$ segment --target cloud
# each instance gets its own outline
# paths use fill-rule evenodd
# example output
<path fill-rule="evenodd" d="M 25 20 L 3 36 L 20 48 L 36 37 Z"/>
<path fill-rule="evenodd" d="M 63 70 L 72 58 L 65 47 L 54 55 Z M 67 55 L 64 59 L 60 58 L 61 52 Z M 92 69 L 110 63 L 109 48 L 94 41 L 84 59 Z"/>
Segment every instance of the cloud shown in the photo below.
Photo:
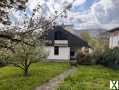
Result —
<path fill-rule="evenodd" d="M 115 27 L 119 25 L 119 5 L 118 7 L 119 2 L 118 0 L 112 1 L 114 0 L 96 0 L 98 1 L 93 1 L 93 4 L 92 5 L 88 7 L 88 9 L 83 8 L 83 13 L 79 10 L 81 9 L 77 10 L 73 10 L 77 12 L 72 12 L 74 15 L 76 20 L 79 19 L 79 23 L 78 21 L 74 22 L 75 23 L 75 27 L 76 26 L 79 28 L 89 28 L 98 27 L 107 28 L 111 28 Z"/>
<path fill-rule="evenodd" d="M 107 29 L 107 26 L 111 28 L 116 26 L 119 25 L 118 22 L 119 24 L 119 6 L 115 5 L 118 3 L 119 5 L 119 1 L 117 0 L 113 1 L 115 0 L 99 0 L 101 1 L 97 3 L 92 6 L 92 11 L 93 11 L 95 16 L 96 16 L 97 19 L 104 28 L 106 26 Z"/>
<path fill-rule="evenodd" d="M 63 18 L 59 17 L 56 21 L 60 23 L 70 24 L 74 24 L 75 27 L 80 28 L 89 28 L 97 27 L 110 28 L 118 26 L 119 20 L 119 0 L 75 0 L 70 11 L 67 11 L 68 14 L 67 18 Z M 64 7 L 65 6 L 70 3 L 74 1 L 72 0 L 29 0 L 28 5 L 28 7 L 26 11 L 28 17 L 32 15 L 32 10 L 36 7 L 38 3 L 42 6 L 42 14 L 44 14 L 44 16 L 48 17 L 52 16 L 51 17 L 55 15 L 55 12 L 57 9 L 58 13 L 62 11 Z M 19 20 L 19 14 L 18 12 L 14 15 L 15 17 L 12 19 L 15 19 Z M 21 16 L 23 16 L 22 13 Z M 17 18 L 16 15 L 17 15 L 18 15 Z M 38 13 L 37 15 L 39 15 Z"/>
<path fill-rule="evenodd" d="M 77 0 L 74 2 L 74 6 L 78 6 L 83 4 L 87 1 L 85 0 Z"/>

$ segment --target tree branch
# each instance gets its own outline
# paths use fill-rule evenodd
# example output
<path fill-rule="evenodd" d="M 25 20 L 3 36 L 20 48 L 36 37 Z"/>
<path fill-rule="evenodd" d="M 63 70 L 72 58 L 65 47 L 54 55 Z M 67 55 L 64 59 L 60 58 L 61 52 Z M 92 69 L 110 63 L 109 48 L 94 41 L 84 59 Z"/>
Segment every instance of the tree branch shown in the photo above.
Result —
<path fill-rule="evenodd" d="M 11 64 L 22 69 L 23 70 L 25 69 L 23 67 L 16 63 L 10 62 L 6 62 L 9 64 Z"/>

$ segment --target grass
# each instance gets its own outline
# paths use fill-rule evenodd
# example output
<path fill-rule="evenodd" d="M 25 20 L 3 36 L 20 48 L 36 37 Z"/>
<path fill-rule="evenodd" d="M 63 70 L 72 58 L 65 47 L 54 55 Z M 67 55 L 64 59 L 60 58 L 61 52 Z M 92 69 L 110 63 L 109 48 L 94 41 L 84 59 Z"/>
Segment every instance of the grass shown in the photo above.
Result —
<path fill-rule="evenodd" d="M 47 81 L 53 77 L 59 74 L 65 70 L 69 67 L 69 65 L 65 63 L 38 63 L 31 65 L 30 70 L 30 74 L 32 74 L 28 77 L 23 77 L 22 72 L 20 69 L 12 66 L 8 66 L 1 68 L 0 69 L 0 90 L 33 90 L 35 87 L 40 85 Z"/>
<path fill-rule="evenodd" d="M 109 89 L 110 87 L 110 80 L 119 80 L 119 70 L 115 70 L 111 69 L 101 66 L 78 66 L 78 67 L 77 71 L 65 79 L 65 81 L 61 83 L 60 87 L 56 90 L 111 90 Z"/>

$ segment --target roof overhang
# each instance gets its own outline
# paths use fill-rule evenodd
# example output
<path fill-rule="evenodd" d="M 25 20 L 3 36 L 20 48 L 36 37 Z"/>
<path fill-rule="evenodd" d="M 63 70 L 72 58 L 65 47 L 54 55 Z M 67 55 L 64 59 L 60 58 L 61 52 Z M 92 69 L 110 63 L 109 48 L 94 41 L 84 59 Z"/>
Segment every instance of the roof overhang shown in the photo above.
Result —
<path fill-rule="evenodd" d="M 112 29 L 107 32 L 113 33 L 111 32 L 119 31 L 119 27 Z"/>

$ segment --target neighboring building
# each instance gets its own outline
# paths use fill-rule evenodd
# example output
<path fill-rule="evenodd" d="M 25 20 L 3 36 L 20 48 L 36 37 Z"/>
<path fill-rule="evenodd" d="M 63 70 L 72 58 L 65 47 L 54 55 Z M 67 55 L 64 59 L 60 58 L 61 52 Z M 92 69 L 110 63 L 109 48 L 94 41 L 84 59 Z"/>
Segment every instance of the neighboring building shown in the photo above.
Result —
<path fill-rule="evenodd" d="M 80 48 L 85 47 L 89 47 L 87 42 L 83 41 L 79 36 L 74 34 L 69 31 L 68 31 L 65 29 L 63 28 L 65 27 L 57 26 L 52 30 L 49 30 L 47 33 L 46 43 L 47 49 L 49 53 L 48 59 L 51 60 L 66 60 L 75 59 L 76 57 L 76 51 Z"/>
<path fill-rule="evenodd" d="M 109 46 L 110 48 L 119 47 L 119 28 L 114 28 L 116 29 L 113 29 L 107 32 L 111 33 L 110 34 L 109 42 Z"/>
<path fill-rule="evenodd" d="M 105 32 L 101 32 L 98 36 L 97 39 L 98 37 L 98 41 L 99 39 L 102 43 L 103 41 L 103 45 L 107 48 L 109 47 L 109 37 L 110 39 L 109 35 L 110 33 L 106 31 Z"/>

